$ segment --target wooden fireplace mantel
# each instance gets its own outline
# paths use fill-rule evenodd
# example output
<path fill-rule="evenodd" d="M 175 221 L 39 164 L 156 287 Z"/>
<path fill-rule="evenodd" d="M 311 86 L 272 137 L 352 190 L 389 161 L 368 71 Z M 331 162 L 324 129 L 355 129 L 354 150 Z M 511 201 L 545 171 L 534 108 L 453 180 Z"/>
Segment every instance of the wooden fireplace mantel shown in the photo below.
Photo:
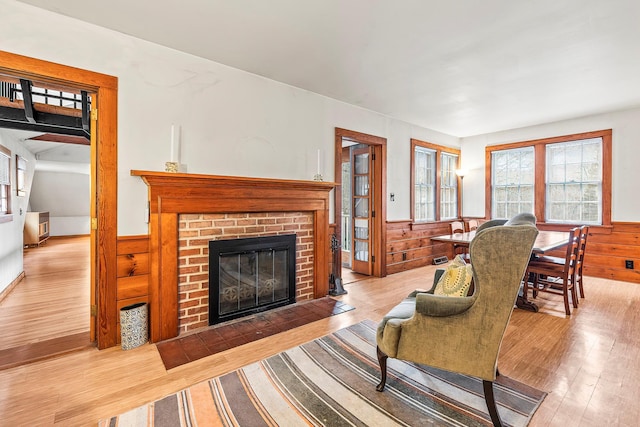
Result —
<path fill-rule="evenodd" d="M 329 192 L 337 184 L 330 182 L 272 179 L 132 170 L 131 175 L 140 177 L 148 186 L 150 210 L 149 227 L 150 276 L 149 287 L 150 338 L 153 343 L 178 336 L 178 214 L 197 213 L 229 213 L 305 211 L 314 213 L 314 298 L 326 296 L 329 290 L 330 237 L 329 232 Z"/>

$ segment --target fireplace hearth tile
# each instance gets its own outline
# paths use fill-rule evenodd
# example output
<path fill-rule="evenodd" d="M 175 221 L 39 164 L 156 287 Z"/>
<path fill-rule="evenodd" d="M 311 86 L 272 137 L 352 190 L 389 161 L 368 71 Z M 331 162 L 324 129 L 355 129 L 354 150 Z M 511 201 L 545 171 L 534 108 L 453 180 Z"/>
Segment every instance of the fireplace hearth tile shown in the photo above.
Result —
<path fill-rule="evenodd" d="M 294 319 L 300 316 L 301 313 L 291 308 L 286 308 L 288 309 L 283 309 L 280 314 L 279 318 L 287 320 Z"/>
<path fill-rule="evenodd" d="M 282 328 L 276 325 L 271 325 L 267 326 L 260 329 L 259 332 L 262 334 L 261 337 L 262 338 L 276 334 L 282 332 Z"/>
<path fill-rule="evenodd" d="M 250 335 L 256 331 L 257 329 L 255 325 L 249 320 L 250 321 L 242 321 L 234 325 L 235 326 L 235 330 L 241 335 Z"/>
<path fill-rule="evenodd" d="M 182 343 L 178 340 L 171 340 L 163 343 L 162 350 L 160 354 L 164 365 L 167 370 L 182 365 L 191 361 L 186 354 L 182 346 Z"/>
<path fill-rule="evenodd" d="M 202 339 L 209 352 L 207 355 L 213 354 L 227 350 L 232 348 L 227 341 L 218 336 L 218 339 Z"/>
<path fill-rule="evenodd" d="M 244 335 L 237 335 L 236 337 L 225 339 L 226 343 L 232 348 L 237 347 L 241 345 L 246 344 L 250 342 L 255 341 L 255 338 L 250 336 Z"/>
<path fill-rule="evenodd" d="M 197 360 L 210 354 L 209 350 L 198 334 L 194 334 L 180 339 L 181 345 L 189 360 Z"/>
<path fill-rule="evenodd" d="M 156 345 L 166 369 L 168 370 L 187 363 L 219 352 L 273 335 L 328 317 L 346 312 L 354 309 L 354 307 L 329 297 L 299 303 L 257 314 L 227 323 L 212 326 L 184 337 L 178 337 L 171 340 L 161 342 Z"/>
<path fill-rule="evenodd" d="M 239 335 L 243 334 L 237 328 L 234 324 L 226 324 L 216 328 L 217 332 L 221 335 L 223 339 L 230 339 L 238 335 Z"/>

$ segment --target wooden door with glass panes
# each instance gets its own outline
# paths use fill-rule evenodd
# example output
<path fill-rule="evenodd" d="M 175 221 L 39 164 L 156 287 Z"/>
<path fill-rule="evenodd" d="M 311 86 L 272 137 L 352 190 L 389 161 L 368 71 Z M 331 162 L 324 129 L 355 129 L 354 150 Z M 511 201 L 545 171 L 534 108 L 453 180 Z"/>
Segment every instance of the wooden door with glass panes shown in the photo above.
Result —
<path fill-rule="evenodd" d="M 368 275 L 372 275 L 372 218 L 374 214 L 372 210 L 373 203 L 372 184 L 372 150 L 370 146 L 360 144 L 351 147 L 352 193 L 352 241 L 352 271 Z"/>

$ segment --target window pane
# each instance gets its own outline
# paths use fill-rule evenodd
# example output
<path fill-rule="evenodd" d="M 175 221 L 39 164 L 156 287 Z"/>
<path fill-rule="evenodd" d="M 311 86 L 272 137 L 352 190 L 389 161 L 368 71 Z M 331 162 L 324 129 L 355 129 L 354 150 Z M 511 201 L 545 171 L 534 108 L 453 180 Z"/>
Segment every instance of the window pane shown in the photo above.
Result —
<path fill-rule="evenodd" d="M 359 154 L 355 156 L 355 169 L 354 173 L 357 174 L 368 174 L 369 164 L 369 154 L 367 153 L 365 154 Z"/>

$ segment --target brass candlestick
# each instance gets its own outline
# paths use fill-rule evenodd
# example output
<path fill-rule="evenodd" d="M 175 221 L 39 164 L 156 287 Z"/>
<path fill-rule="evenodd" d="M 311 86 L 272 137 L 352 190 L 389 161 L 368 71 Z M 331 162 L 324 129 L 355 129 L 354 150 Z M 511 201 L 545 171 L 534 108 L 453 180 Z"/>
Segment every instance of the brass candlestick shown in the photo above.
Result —
<path fill-rule="evenodd" d="M 165 170 L 166 172 L 177 173 L 178 171 L 178 162 L 165 162 Z"/>

